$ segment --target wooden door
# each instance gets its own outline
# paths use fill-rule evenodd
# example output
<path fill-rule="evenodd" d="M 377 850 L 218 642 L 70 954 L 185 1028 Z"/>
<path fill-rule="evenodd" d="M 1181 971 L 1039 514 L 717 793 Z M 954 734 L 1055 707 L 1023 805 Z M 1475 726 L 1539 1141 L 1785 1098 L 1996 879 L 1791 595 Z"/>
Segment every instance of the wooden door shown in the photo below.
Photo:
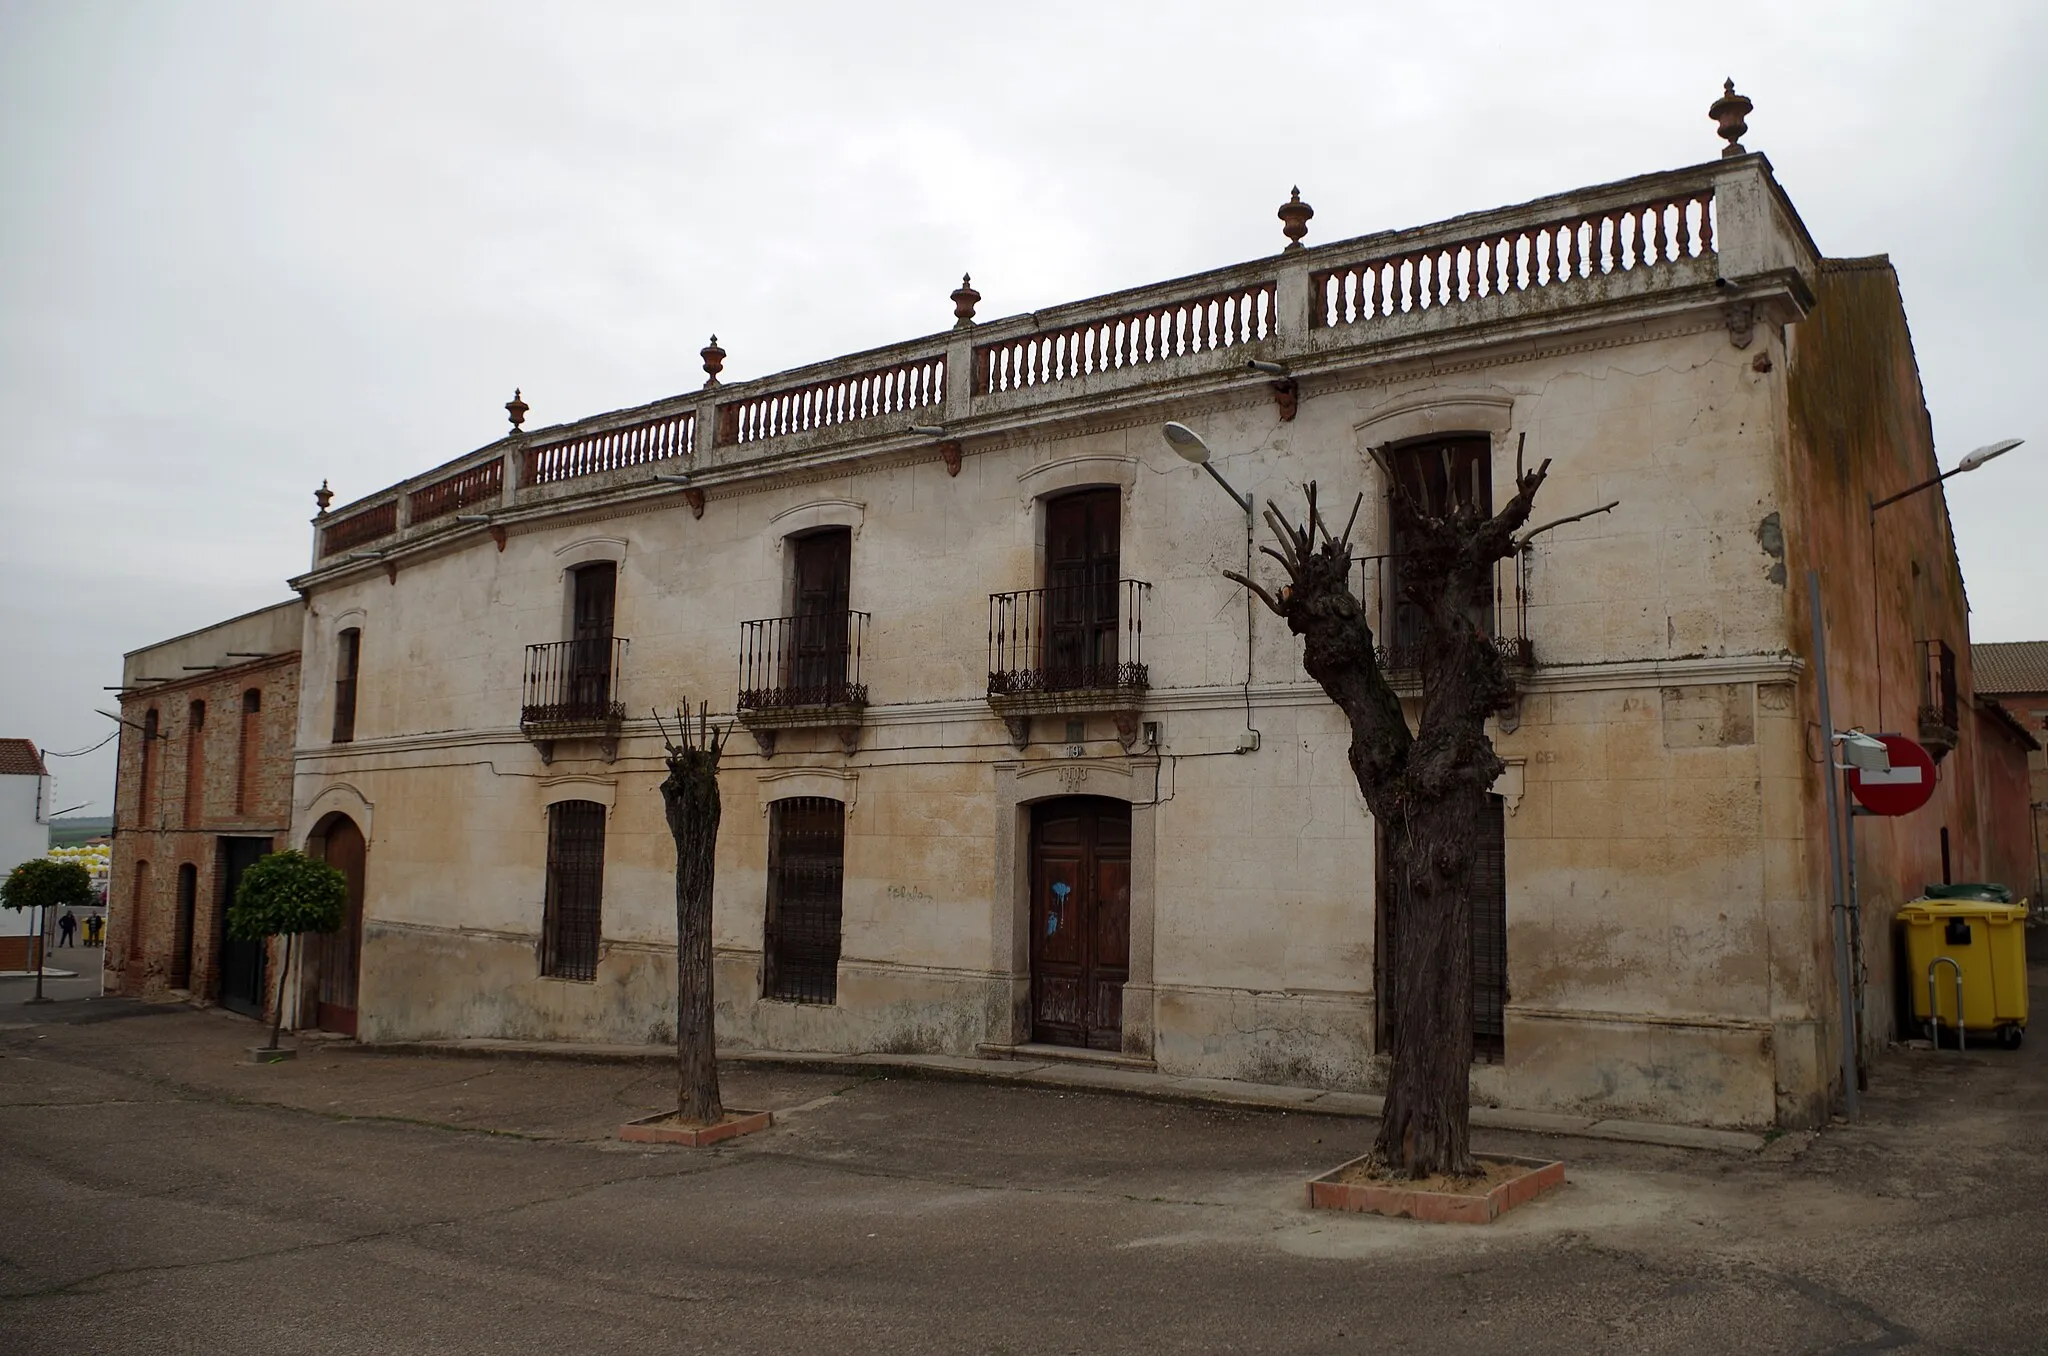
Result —
<path fill-rule="evenodd" d="M 348 884 L 343 924 L 336 932 L 308 940 L 313 942 L 311 959 L 318 977 L 316 1025 L 321 1029 L 352 1036 L 356 1034 L 366 861 L 366 843 L 358 827 L 350 819 L 339 818 L 326 830 L 324 860 L 342 872 Z"/>
<path fill-rule="evenodd" d="M 1498 1063 L 1504 1059 L 1505 1005 L 1508 999 L 1505 858 L 1505 801 L 1499 795 L 1490 795 L 1482 839 L 1472 847 L 1476 863 L 1471 921 L 1473 1038 L 1475 1062 Z M 1377 881 L 1375 974 L 1377 1040 L 1382 1051 L 1391 1044 L 1397 977 L 1391 964 L 1402 916 L 1405 887 L 1386 834 L 1382 831 L 1376 835 Z"/>
<path fill-rule="evenodd" d="M 581 717 L 603 716 L 609 709 L 617 567 L 611 562 L 583 566 L 575 570 L 569 674 L 569 698 L 573 713 Z"/>
<path fill-rule="evenodd" d="M 1045 623 L 1047 652 L 1043 660 L 1047 688 L 1058 690 L 1116 685 L 1121 491 L 1113 489 L 1083 491 L 1050 500 L 1047 505 Z"/>
<path fill-rule="evenodd" d="M 263 940 L 236 940 L 226 934 L 226 916 L 246 869 L 271 850 L 270 838 L 225 837 L 220 839 L 220 935 L 217 972 L 220 976 L 219 1002 L 230 1010 L 261 1019 L 264 1013 L 267 946 Z"/>
<path fill-rule="evenodd" d="M 834 705 L 843 701 L 849 645 L 848 614 L 850 591 L 850 529 L 835 529 L 800 538 L 794 543 L 794 608 L 790 687 L 797 689 L 796 705 Z"/>
<path fill-rule="evenodd" d="M 1033 1040 L 1120 1052 L 1122 993 L 1129 974 L 1130 808 L 1126 803 L 1095 798 L 1071 798 L 1033 807 L 1031 900 Z"/>

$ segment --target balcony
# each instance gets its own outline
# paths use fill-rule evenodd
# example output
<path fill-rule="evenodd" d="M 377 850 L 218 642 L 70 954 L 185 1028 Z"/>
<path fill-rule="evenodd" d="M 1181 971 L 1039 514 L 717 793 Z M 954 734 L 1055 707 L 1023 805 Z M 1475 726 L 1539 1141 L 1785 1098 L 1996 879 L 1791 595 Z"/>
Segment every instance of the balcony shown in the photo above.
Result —
<path fill-rule="evenodd" d="M 1920 641 L 1922 654 L 1918 724 L 1919 741 L 1937 763 L 1958 746 L 1960 732 L 1960 709 L 1955 652 L 1944 642 L 1937 640 Z"/>
<path fill-rule="evenodd" d="M 610 636 L 527 646 L 526 652 L 520 725 L 522 734 L 537 745 L 545 764 L 553 761 L 556 742 L 566 739 L 593 739 L 599 741 L 602 758 L 613 762 L 625 713 L 618 686 L 627 640 Z"/>
<path fill-rule="evenodd" d="M 861 677 L 861 657 L 870 616 L 866 612 L 848 611 L 762 619 L 742 623 L 738 720 L 752 733 L 764 757 L 774 757 L 780 730 L 825 728 L 836 730 L 845 753 L 855 753 L 869 693 Z"/>
<path fill-rule="evenodd" d="M 1392 554 L 1355 558 L 1360 571 L 1359 595 L 1365 603 L 1377 637 L 1376 657 L 1383 673 L 1397 693 L 1405 697 L 1420 696 L 1425 645 L 1419 613 L 1398 598 L 1400 557 Z M 1506 721 L 1519 699 L 1520 681 L 1536 663 L 1532 644 L 1526 633 L 1526 558 L 1520 555 L 1497 562 L 1486 587 L 1472 598 L 1468 611 L 1476 630 L 1491 637 L 1505 667 L 1512 692 L 1502 714 Z"/>
<path fill-rule="evenodd" d="M 1150 679 L 1141 655 L 1143 599 L 1152 586 L 1140 581 L 1127 579 L 1068 587 L 1035 589 L 991 595 L 988 704 L 1007 725 L 1013 745 L 1022 750 L 1029 742 L 1031 716 L 1107 710 L 1116 718 L 1119 741 L 1129 751 L 1138 734 L 1137 715 Z"/>

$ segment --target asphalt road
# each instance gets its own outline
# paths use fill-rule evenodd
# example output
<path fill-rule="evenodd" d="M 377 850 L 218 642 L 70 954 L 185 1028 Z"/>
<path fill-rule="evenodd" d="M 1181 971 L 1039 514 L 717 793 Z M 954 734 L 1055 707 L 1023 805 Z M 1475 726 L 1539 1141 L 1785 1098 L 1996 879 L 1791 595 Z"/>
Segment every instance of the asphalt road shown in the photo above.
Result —
<path fill-rule="evenodd" d="M 778 1108 L 774 1130 L 710 1151 L 629 1148 L 608 1137 L 617 1123 L 661 1106 L 666 1076 L 643 1067 L 394 1057 L 325 1048 L 267 1069 L 236 1060 L 257 1028 L 221 1015 L 108 1001 L 9 1011 L 0 1025 L 0 1352 L 763 1352 L 1725 1352 L 2040 1351 L 2048 1348 L 2048 1231 L 2042 1228 L 2048 1064 L 2041 1053 L 1899 1054 L 1883 1068 L 1864 1123 L 1746 1157 L 1524 1136 L 1482 1135 L 1482 1147 L 1564 1157 L 1572 1183 L 1489 1227 L 1432 1226 L 1305 1210 L 1303 1181 L 1362 1149 L 1368 1123 L 1009 1087 L 743 1070 L 727 1077 L 728 1102 Z"/>

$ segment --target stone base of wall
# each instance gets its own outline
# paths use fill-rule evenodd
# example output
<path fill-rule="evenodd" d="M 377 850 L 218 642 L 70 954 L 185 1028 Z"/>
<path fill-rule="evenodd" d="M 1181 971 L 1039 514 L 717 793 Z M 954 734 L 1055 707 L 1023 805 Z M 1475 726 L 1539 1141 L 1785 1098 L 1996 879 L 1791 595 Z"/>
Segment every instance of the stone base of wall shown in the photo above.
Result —
<path fill-rule="evenodd" d="M 666 949 L 608 943 L 593 983 L 538 977 L 537 937 L 370 923 L 365 932 L 359 1036 L 365 1043 L 478 1038 L 607 1044 L 668 1044 L 675 1038 L 674 960 Z M 1656 1021 L 1598 1014 L 1533 1014 L 1509 1008 L 1506 1063 L 1474 1067 L 1474 1103 L 1528 1110 L 1728 1127 L 1764 1127 L 1823 1100 L 1780 1087 L 1773 1030 L 1750 1025 Z M 835 1005 L 763 1000 L 758 953 L 722 952 L 715 957 L 719 1043 L 726 1049 L 974 1055 L 981 1044 L 1017 1040 L 1016 984 L 1009 976 L 843 961 Z M 1385 1083 L 1385 1058 L 1374 1053 L 1371 994 L 1287 994 L 1158 985 L 1151 992 L 1155 1061 L 1162 1073 L 1352 1091 L 1380 1091 Z"/>

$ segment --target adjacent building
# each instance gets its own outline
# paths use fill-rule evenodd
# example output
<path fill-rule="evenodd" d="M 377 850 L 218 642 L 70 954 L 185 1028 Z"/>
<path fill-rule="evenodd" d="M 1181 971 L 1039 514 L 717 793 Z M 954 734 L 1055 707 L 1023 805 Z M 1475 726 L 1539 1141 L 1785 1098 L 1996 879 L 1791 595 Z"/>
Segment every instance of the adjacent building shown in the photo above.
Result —
<path fill-rule="evenodd" d="M 0 879 L 22 862 L 45 855 L 49 851 L 52 779 L 42 754 L 32 741 L 24 738 L 0 738 Z M 28 911 L 0 910 L 0 971 L 35 968 L 35 938 L 38 920 Z"/>
<path fill-rule="evenodd" d="M 2024 862 L 2010 875 L 1998 877 L 2029 893 L 2037 901 L 2048 899 L 2048 827 L 2041 822 L 2048 809 L 2048 757 L 2044 757 L 2038 741 L 2048 729 L 2048 641 L 1976 643 L 1971 646 L 1978 698 L 1991 703 L 2034 742 L 2028 754 L 2024 792 L 2006 794 L 2008 820 L 2020 818 L 2014 802 L 2025 807 Z"/>
<path fill-rule="evenodd" d="M 108 991 L 137 996 L 185 996 L 264 1016 L 271 991 L 269 946 L 226 937 L 225 908 L 248 864 L 289 842 L 293 739 L 298 717 L 299 653 L 305 606 L 297 598 L 124 655 L 106 965 Z"/>
<path fill-rule="evenodd" d="M 1492 730 L 1502 757 L 1477 935 L 1475 1092 L 1488 1103 L 1723 1125 L 1815 1124 L 1838 1089 L 1843 1040 L 1869 1052 L 1892 1034 L 1890 912 L 1949 862 L 1959 879 L 1984 870 L 1965 600 L 1939 488 L 1889 507 L 1873 542 L 1866 504 L 1934 473 L 1934 448 L 1895 275 L 1885 259 L 1824 259 L 1764 157 L 1732 145 L 1721 159 L 1417 227 L 1305 247 L 1306 204 L 1283 205 L 1286 248 L 1254 261 L 986 323 L 963 282 L 950 330 L 786 373 L 727 385 L 715 340 L 703 389 L 531 433 L 521 428 L 469 455 L 320 515 L 307 573 L 289 828 L 263 831 L 346 863 L 355 919 L 308 975 L 307 1018 L 377 1041 L 472 1037 L 661 1042 L 674 1033 L 673 856 L 659 797 L 663 718 L 703 703 L 736 734 L 725 755 L 715 928 L 720 1040 L 735 1048 L 1104 1054 L 1182 1074 L 1371 1089 L 1379 1081 L 1379 959 L 1400 912 L 1379 885 L 1387 857 L 1344 758 L 1349 735 L 1281 628 L 1221 572 L 1260 568 L 1256 524 L 1234 495 L 1297 513 L 1308 482 L 1339 515 L 1360 497 L 1357 574 L 1390 669 L 1413 701 L 1418 660 L 1400 594 L 1405 529 L 1390 481 L 1422 503 L 1505 500 L 1520 466 L 1550 461 L 1537 520 L 1598 512 L 1535 537 L 1470 605 L 1518 676 Z M 1817 577 L 1836 725 L 1913 730 L 1945 758 L 1935 801 L 1911 818 L 1859 824 L 1858 1032 L 1838 1021 L 1810 572 Z M 1169 419 L 1199 431 L 1231 496 L 1160 438 Z M 122 839 L 163 872 L 176 854 L 159 829 Z"/>

